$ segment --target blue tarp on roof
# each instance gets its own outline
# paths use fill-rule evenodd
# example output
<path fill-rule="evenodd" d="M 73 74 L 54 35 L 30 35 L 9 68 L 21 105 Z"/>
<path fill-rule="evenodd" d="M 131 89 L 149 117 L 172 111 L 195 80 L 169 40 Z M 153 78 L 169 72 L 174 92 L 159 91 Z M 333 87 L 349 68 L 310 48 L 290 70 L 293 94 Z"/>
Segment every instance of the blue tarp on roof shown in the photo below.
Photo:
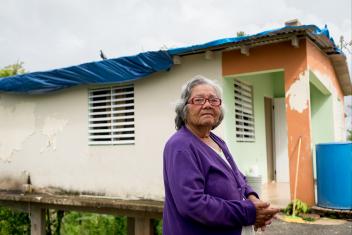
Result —
<path fill-rule="evenodd" d="M 146 76 L 159 71 L 168 70 L 172 65 L 172 59 L 166 51 L 159 51 L 157 52 L 145 52 L 134 56 L 122 57 L 114 59 L 110 59 L 94 62 L 43 72 L 36 72 L 8 77 L 0 79 L 0 92 L 8 92 L 34 94 L 39 94 L 58 90 L 82 84 L 94 84 L 117 83 L 132 81 Z"/>
<path fill-rule="evenodd" d="M 325 36 L 334 46 L 337 53 L 342 53 L 336 47 L 333 40 L 330 36 L 327 28 L 321 29 L 314 25 L 305 25 L 301 26 L 289 26 L 248 36 L 237 37 L 221 39 L 213 41 L 203 44 L 190 46 L 186 47 L 174 48 L 167 51 L 158 51 L 141 53 L 134 56 L 122 57 L 114 59 L 109 59 L 96 62 L 87 63 L 75 66 L 43 72 L 36 72 L 9 77 L 0 79 L 0 92 L 26 93 L 29 94 L 39 94 L 58 90 L 82 84 L 96 84 L 119 83 L 136 80 L 147 76 L 153 73 L 170 69 L 173 65 L 172 56 L 200 51 L 205 49 L 242 41 L 263 36 L 269 36 L 286 29 L 309 29 L 313 30 L 313 34 L 317 36 Z"/>

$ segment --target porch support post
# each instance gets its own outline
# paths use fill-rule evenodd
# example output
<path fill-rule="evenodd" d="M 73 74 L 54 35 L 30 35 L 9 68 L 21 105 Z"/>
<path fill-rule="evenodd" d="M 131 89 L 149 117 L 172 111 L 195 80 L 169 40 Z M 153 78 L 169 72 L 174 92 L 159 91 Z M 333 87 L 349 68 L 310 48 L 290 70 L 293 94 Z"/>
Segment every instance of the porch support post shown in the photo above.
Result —
<path fill-rule="evenodd" d="M 288 133 L 288 151 L 290 174 L 290 183 L 291 201 L 295 197 L 311 206 L 315 204 L 315 198 L 314 181 L 311 139 L 311 120 L 310 105 L 309 70 L 306 66 L 298 67 L 293 66 L 285 71 L 285 93 L 286 113 Z M 298 156 L 300 158 L 298 168 L 297 167 Z M 301 145 L 299 149 L 299 142 L 301 138 Z M 295 180 L 297 179 L 297 186 Z"/>
<path fill-rule="evenodd" d="M 133 217 L 128 217 L 127 225 L 128 235 L 154 235 L 153 223 L 152 225 L 151 220 L 152 219 L 145 217 L 137 217 L 131 218 Z"/>
<path fill-rule="evenodd" d="M 37 206 L 32 206 L 34 207 L 30 207 L 30 211 L 31 229 L 31 235 L 45 235 L 45 210 Z"/>

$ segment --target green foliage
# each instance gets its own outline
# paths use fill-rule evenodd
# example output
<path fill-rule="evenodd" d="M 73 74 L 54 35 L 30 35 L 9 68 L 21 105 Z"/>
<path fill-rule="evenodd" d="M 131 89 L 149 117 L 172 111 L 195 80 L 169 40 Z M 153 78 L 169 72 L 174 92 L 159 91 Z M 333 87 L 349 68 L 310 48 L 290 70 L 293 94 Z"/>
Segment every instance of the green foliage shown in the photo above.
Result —
<path fill-rule="evenodd" d="M 162 220 L 153 220 L 153 224 L 155 232 L 156 235 L 162 235 Z"/>
<path fill-rule="evenodd" d="M 104 215 L 91 213 L 71 212 L 66 212 L 49 209 L 45 209 L 46 229 L 46 234 L 49 235 L 55 234 L 56 235 L 82 235 L 80 234 L 87 235 L 127 235 L 127 217 L 117 217 L 109 215 Z M 0 207 L 0 235 L 26 234 L 30 234 L 30 219 L 28 213 L 16 212 L 6 208 Z M 156 235 L 162 235 L 162 220 L 153 220 L 153 224 Z"/>
<path fill-rule="evenodd" d="M 23 234 L 30 234 L 30 220 L 28 214 L 29 213 L 17 212 L 13 211 L 9 209 L 3 208 L 5 207 L 0 207 L 0 234 L 2 235 Z"/>
<path fill-rule="evenodd" d="M 309 212 L 309 208 L 307 204 L 298 199 L 295 199 L 295 212 L 294 216 L 304 213 L 302 214 L 307 213 Z M 286 208 L 284 209 L 284 213 L 288 215 L 292 215 L 293 211 L 293 202 L 290 202 Z"/>
<path fill-rule="evenodd" d="M 17 62 L 16 64 L 10 65 L 7 66 L 2 69 L 0 69 L 0 78 L 2 77 L 6 77 L 15 75 L 19 74 L 23 74 L 25 71 L 23 67 L 24 62 Z"/>
<path fill-rule="evenodd" d="M 236 34 L 237 37 L 246 36 L 248 35 L 243 31 L 238 31 Z"/>
<path fill-rule="evenodd" d="M 302 219 L 309 222 L 313 222 L 317 219 L 310 217 L 303 217 Z"/>
<path fill-rule="evenodd" d="M 45 209 L 46 230 L 46 234 L 48 235 L 55 234 L 60 234 L 61 227 L 62 221 L 64 215 L 64 211 L 58 210 L 49 209 Z"/>
<path fill-rule="evenodd" d="M 127 217 L 117 217 L 106 215 L 102 215 L 90 213 L 70 212 L 64 215 L 61 227 L 61 234 L 79 235 L 82 234 L 86 235 L 95 234 L 100 235 L 98 234 L 105 235 L 111 234 L 118 235 L 127 235 Z"/>
<path fill-rule="evenodd" d="M 352 141 L 352 130 L 347 130 L 348 134 L 347 140 L 350 141 Z"/>
<path fill-rule="evenodd" d="M 347 140 L 350 141 L 352 141 L 352 129 L 348 130 L 347 131 L 348 136 L 347 134 Z M 351 114 L 352 110 L 352 105 L 349 105 L 347 106 L 350 111 Z"/>

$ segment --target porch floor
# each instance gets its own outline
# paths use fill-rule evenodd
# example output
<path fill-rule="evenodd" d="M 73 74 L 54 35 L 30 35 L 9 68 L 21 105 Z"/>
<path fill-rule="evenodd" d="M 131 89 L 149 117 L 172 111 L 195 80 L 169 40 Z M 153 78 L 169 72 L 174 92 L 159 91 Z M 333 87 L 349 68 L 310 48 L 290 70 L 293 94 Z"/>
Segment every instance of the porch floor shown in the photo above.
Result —
<path fill-rule="evenodd" d="M 289 183 L 282 183 L 273 182 L 269 183 L 262 184 L 262 188 L 261 199 L 265 201 L 269 201 L 270 202 L 272 207 L 280 208 L 284 208 L 289 204 L 290 200 L 290 187 Z"/>

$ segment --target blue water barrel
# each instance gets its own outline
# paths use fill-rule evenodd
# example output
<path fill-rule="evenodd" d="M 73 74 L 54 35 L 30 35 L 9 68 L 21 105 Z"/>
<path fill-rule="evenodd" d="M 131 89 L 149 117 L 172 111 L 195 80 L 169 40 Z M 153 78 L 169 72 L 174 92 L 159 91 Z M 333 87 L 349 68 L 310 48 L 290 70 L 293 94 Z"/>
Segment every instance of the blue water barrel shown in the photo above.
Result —
<path fill-rule="evenodd" d="M 352 142 L 341 142 L 337 143 L 332 143 L 316 144 L 316 159 L 317 181 L 317 186 L 318 206 L 327 208 L 338 209 L 352 209 Z"/>

